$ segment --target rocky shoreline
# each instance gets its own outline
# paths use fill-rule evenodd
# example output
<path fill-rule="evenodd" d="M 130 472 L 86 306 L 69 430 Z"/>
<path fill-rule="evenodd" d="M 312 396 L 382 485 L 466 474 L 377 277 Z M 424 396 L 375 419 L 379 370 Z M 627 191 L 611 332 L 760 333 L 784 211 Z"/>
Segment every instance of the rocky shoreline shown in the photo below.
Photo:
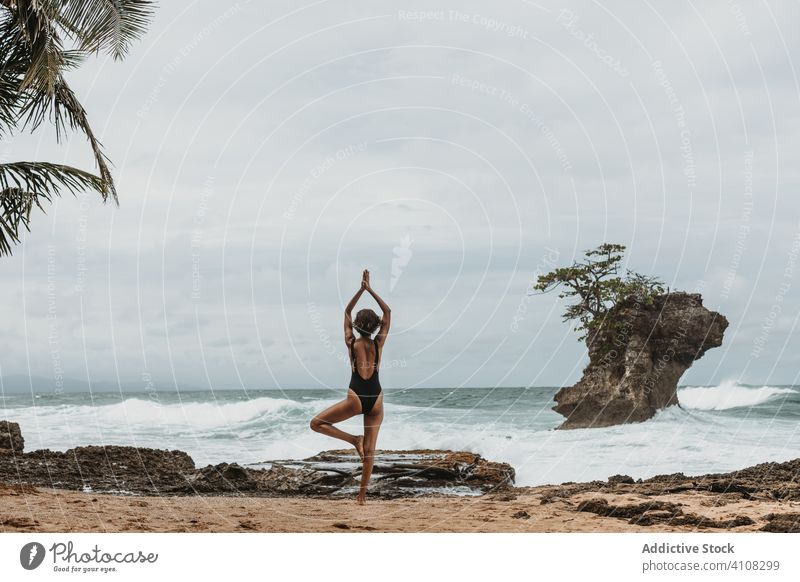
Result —
<path fill-rule="evenodd" d="M 357 490 L 361 472 L 361 464 L 355 449 L 328 450 L 302 460 L 270 460 L 248 466 L 232 463 L 224 463 L 197 468 L 191 456 L 183 451 L 111 445 L 75 447 L 62 452 L 45 449 L 24 452 L 24 442 L 17 424 L 0 421 L 0 483 L 29 485 L 90 492 L 148 496 L 189 495 L 347 497 Z M 515 471 L 509 464 L 489 461 L 474 453 L 437 450 L 377 450 L 370 486 L 371 496 L 388 499 L 434 494 L 478 495 L 514 484 Z"/>
<path fill-rule="evenodd" d="M 223 463 L 197 468 L 189 455 L 183 451 L 117 446 L 84 446 L 61 452 L 44 449 L 22 454 L 0 454 L 0 482 L 91 492 L 146 496 L 177 495 L 327 497 L 351 496 L 357 488 L 361 473 L 359 460 L 354 450 L 329 450 L 302 460 L 279 460 L 260 463 L 258 468 L 232 463 Z M 446 494 L 479 495 L 513 483 L 514 471 L 508 464 L 488 461 L 473 453 L 435 450 L 414 450 L 406 451 L 378 450 L 369 492 L 375 497 L 389 499 L 439 493 Z"/>
<path fill-rule="evenodd" d="M 687 476 L 682 473 L 659 475 L 646 479 L 635 480 L 625 475 L 613 475 L 608 480 L 535 487 L 542 497 L 541 504 L 549 503 L 555 500 L 567 500 L 585 493 L 597 493 L 597 497 L 582 500 L 575 504 L 575 511 L 619 518 L 636 525 L 668 524 L 672 526 L 686 525 L 702 529 L 736 530 L 740 526 L 761 525 L 760 531 L 800 533 L 800 458 L 781 463 L 767 462 L 732 472 Z M 714 519 L 696 512 L 686 512 L 681 504 L 663 499 L 676 494 L 686 494 L 705 497 L 699 504 L 708 507 L 719 507 L 747 502 L 751 507 L 763 503 L 779 502 L 792 511 L 766 513 L 759 516 L 760 524 L 752 517 L 739 515 L 726 519 Z M 609 498 L 632 497 L 642 500 L 634 503 L 612 503 Z"/>

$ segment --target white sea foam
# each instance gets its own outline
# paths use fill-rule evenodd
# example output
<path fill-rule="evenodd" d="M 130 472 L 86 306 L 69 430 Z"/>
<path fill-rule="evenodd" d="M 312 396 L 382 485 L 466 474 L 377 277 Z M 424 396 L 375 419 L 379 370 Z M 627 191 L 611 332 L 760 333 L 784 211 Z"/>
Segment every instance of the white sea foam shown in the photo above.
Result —
<path fill-rule="evenodd" d="M 738 385 L 735 381 L 725 381 L 718 386 L 702 387 L 684 387 L 677 392 L 680 403 L 687 408 L 702 410 L 725 410 L 734 408 L 758 406 L 776 397 L 795 392 L 792 388 L 787 388 L 767 386 L 756 388 Z"/>
<path fill-rule="evenodd" d="M 294 412 L 309 408 L 309 404 L 301 403 L 288 399 L 263 397 L 245 401 L 220 403 L 214 402 L 195 402 L 163 404 L 150 400 L 128 399 L 121 403 L 96 408 L 98 414 L 106 420 L 130 423 L 155 422 L 165 425 L 187 425 L 197 428 L 211 429 L 215 428 L 236 427 L 240 425 L 266 420 L 277 420 Z"/>
<path fill-rule="evenodd" d="M 43 417 L 54 415 L 78 421 L 82 418 L 89 420 L 112 423 L 123 423 L 136 426 L 155 424 L 166 426 L 184 425 L 200 428 L 233 427 L 253 422 L 285 418 L 306 413 L 334 402 L 322 400 L 299 402 L 289 399 L 262 397 L 256 399 L 233 402 L 188 402 L 163 404 L 157 401 L 139 398 L 129 398 L 121 402 L 94 406 L 84 405 L 68 405 L 28 407 L 15 409 L 13 414 L 28 417 Z"/>

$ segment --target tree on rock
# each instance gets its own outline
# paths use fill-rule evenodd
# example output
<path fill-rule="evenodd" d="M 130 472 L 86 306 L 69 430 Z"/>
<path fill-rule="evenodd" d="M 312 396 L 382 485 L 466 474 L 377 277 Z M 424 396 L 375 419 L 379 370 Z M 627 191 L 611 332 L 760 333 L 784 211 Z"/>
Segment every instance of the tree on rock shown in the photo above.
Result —
<path fill-rule="evenodd" d="M 586 260 L 540 276 L 534 288 L 544 293 L 559 288 L 559 297 L 577 300 L 564 311 L 564 320 L 578 320 L 577 330 L 582 330 L 590 360 L 579 382 L 573 386 L 563 387 L 554 395 L 554 410 L 567 418 L 558 428 L 598 427 L 648 420 L 660 409 L 678 404 L 677 384 L 684 372 L 709 349 L 720 346 L 728 321 L 724 316 L 703 307 L 701 295 L 668 291 L 659 279 L 629 271 L 624 278 L 617 276 L 624 246 L 606 243 L 586 253 Z"/>
<path fill-rule="evenodd" d="M 569 305 L 563 315 L 564 320 L 579 320 L 575 330 L 584 332 L 580 339 L 584 340 L 588 333 L 602 325 L 610 309 L 619 303 L 631 297 L 637 297 L 643 303 L 652 304 L 653 297 L 665 291 L 663 282 L 656 278 L 627 270 L 625 278 L 611 276 L 619 273 L 619 264 L 626 246 L 619 244 L 604 243 L 596 248 L 585 252 L 586 261 L 575 262 L 569 267 L 557 268 L 552 272 L 539 276 L 534 289 L 544 292 L 548 292 L 558 288 L 560 298 L 577 298 L 577 303 Z"/>

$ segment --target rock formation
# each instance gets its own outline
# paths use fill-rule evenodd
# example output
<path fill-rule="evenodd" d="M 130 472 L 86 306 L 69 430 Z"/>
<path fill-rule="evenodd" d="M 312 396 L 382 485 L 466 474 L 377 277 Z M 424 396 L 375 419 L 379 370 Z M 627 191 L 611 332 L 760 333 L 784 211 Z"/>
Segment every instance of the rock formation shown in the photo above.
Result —
<path fill-rule="evenodd" d="M 81 446 L 62 452 L 45 449 L 22 453 L 7 447 L 0 449 L 0 483 L 17 484 L 132 495 L 221 495 L 244 496 L 355 496 L 360 479 L 361 463 L 354 449 L 325 451 L 303 460 L 267 461 L 244 467 L 236 463 L 221 463 L 197 469 L 192 458 L 183 451 L 120 446 Z M 377 450 L 369 495 L 382 498 L 412 497 L 432 493 L 454 493 L 477 495 L 513 484 L 515 473 L 511 465 L 489 461 L 474 453 L 436 450 L 415 450 L 409 451 Z"/>
<path fill-rule="evenodd" d="M 658 410 L 678 403 L 677 384 L 683 373 L 710 348 L 720 346 L 729 321 L 724 316 L 703 307 L 701 294 L 674 292 L 655 296 L 652 305 L 647 305 L 632 297 L 612 307 L 598 330 L 588 334 L 586 339 L 590 360 L 580 381 L 573 386 L 561 388 L 554 396 L 557 405 L 552 409 L 566 417 L 559 429 L 600 427 L 647 420 Z"/>
<path fill-rule="evenodd" d="M 0 421 L 0 450 L 4 450 L 15 453 L 22 453 L 24 448 L 24 440 L 18 423 L 2 420 L 4 421 Z"/>
<path fill-rule="evenodd" d="M 275 460 L 257 464 L 254 468 L 225 463 L 210 465 L 187 476 L 186 483 L 170 491 L 174 493 L 196 494 L 203 493 L 238 492 L 251 495 L 351 497 L 356 494 L 360 480 L 361 463 L 353 449 L 325 451 L 303 460 Z M 386 499 L 416 496 L 431 493 L 459 493 L 469 495 L 477 495 L 512 484 L 515 476 L 515 470 L 508 464 L 488 461 L 475 453 L 437 450 L 376 450 L 369 495 Z"/>
<path fill-rule="evenodd" d="M 585 511 L 618 518 L 639 526 L 663 525 L 672 526 L 689 525 L 701 530 L 712 528 L 731 530 L 754 523 L 751 517 L 730 515 L 728 519 L 721 519 L 688 510 L 678 498 L 669 499 L 672 495 L 690 494 L 702 499 L 699 505 L 714 508 L 746 501 L 756 505 L 763 503 L 774 507 L 775 502 L 785 503 L 786 512 L 772 512 L 759 516 L 760 531 L 800 533 L 800 512 L 793 511 L 800 500 L 800 457 L 786 462 L 767 462 L 730 472 L 687 476 L 683 473 L 657 475 L 643 480 L 624 475 L 613 475 L 605 481 L 573 482 L 529 488 L 540 493 L 542 504 L 564 501 L 576 511 Z M 599 494 L 602 496 L 586 498 L 586 494 Z M 512 493 L 527 488 L 513 488 Z"/>
<path fill-rule="evenodd" d="M 177 450 L 170 451 L 117 445 L 99 446 L 92 445 L 73 448 L 63 452 L 41 449 L 21 454 L 0 454 L 0 480 L 9 483 L 23 482 L 45 487 L 105 492 L 125 492 L 158 491 L 184 481 L 183 475 L 195 470 L 194 461 L 187 453 Z"/>

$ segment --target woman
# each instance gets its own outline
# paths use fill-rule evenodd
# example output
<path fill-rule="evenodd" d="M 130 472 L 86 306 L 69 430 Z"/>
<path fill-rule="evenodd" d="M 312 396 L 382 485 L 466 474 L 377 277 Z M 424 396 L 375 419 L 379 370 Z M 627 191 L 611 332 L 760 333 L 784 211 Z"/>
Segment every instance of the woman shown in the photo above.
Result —
<path fill-rule="evenodd" d="M 372 472 L 377 435 L 383 418 L 383 395 L 378 376 L 379 362 L 390 326 L 391 318 L 391 308 L 370 288 L 369 271 L 364 269 L 360 291 L 355 294 L 346 307 L 344 317 L 344 338 L 350 355 L 351 377 L 347 397 L 315 416 L 310 424 L 312 430 L 346 441 L 355 447 L 362 461 L 362 475 L 357 501 L 359 505 L 365 505 L 367 487 Z M 364 436 L 356 436 L 340 430 L 332 425 L 358 414 L 364 414 Z M 363 309 L 357 312 L 354 322 L 351 318 L 351 312 L 365 290 L 375 299 L 383 313 L 382 320 L 372 309 Z M 354 328 L 361 337 L 356 339 L 353 333 Z M 370 336 L 377 330 L 374 340 Z"/>

